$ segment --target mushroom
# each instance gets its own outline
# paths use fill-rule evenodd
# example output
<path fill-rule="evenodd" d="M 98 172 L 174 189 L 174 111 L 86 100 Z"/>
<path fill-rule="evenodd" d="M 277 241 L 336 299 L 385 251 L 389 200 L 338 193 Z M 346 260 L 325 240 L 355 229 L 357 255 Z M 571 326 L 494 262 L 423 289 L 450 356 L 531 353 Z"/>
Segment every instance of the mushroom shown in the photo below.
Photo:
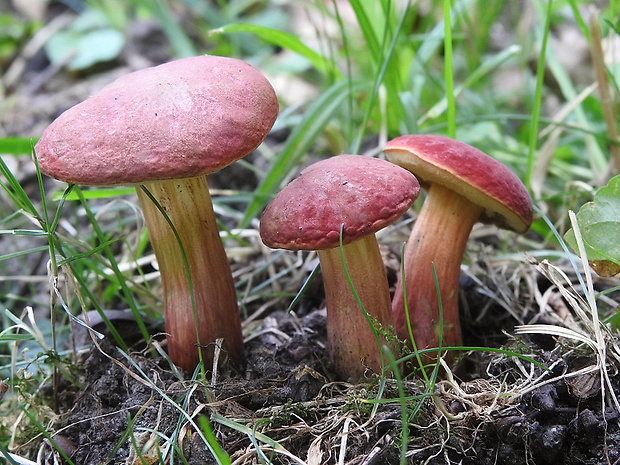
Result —
<path fill-rule="evenodd" d="M 214 172 L 247 155 L 263 141 L 277 117 L 278 103 L 273 88 L 260 72 L 248 64 L 235 59 L 204 55 L 181 59 L 125 75 L 105 87 L 98 93 L 60 115 L 45 131 L 35 147 L 41 172 L 64 182 L 87 185 L 135 185 L 160 270 L 163 289 L 164 310 L 169 353 L 172 361 L 186 371 L 193 371 L 198 364 L 200 347 L 205 365 L 210 366 L 213 358 L 213 343 L 218 339 L 224 339 L 224 348 L 234 364 L 243 361 L 243 342 L 236 293 L 227 257 L 221 241 L 205 175 Z M 145 191 L 149 192 L 166 214 L 167 219 Z"/>
<path fill-rule="evenodd" d="M 295 250 L 317 250 L 326 294 L 328 344 L 331 363 L 336 373 L 344 379 L 362 380 L 367 368 L 378 373 L 382 368 L 382 354 L 379 346 L 386 343 L 384 336 L 376 337 L 349 284 L 344 270 L 339 244 L 342 235 L 342 253 L 353 287 L 373 325 L 378 326 L 379 333 L 390 332 L 392 324 L 390 294 L 385 270 L 375 233 L 398 219 L 413 203 L 419 192 L 419 185 L 415 177 L 405 170 L 384 160 L 357 155 L 339 155 L 316 163 L 302 171 L 300 175 L 276 195 L 263 212 L 260 222 L 260 233 L 263 243 L 272 248 Z"/>
<path fill-rule="evenodd" d="M 412 172 L 429 191 L 404 250 L 403 264 L 407 308 L 406 312 L 402 275 L 398 280 L 392 305 L 396 333 L 401 340 L 414 340 L 418 349 L 439 347 L 460 346 L 462 341 L 458 310 L 458 296 L 460 267 L 467 241 L 474 224 L 479 221 L 522 233 L 527 231 L 532 222 L 533 208 L 530 196 L 520 179 L 504 165 L 472 146 L 447 137 L 432 135 L 404 135 L 389 141 L 384 148 L 385 154 L 390 161 Z M 444 325 L 440 328 L 440 303 L 435 282 L 435 274 L 440 294 Z"/>

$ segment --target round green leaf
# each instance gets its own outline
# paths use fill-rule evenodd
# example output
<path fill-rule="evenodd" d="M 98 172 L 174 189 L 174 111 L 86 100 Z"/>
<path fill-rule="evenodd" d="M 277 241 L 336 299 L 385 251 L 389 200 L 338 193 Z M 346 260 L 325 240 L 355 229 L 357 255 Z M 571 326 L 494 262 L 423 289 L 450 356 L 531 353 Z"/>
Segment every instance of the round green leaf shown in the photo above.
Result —
<path fill-rule="evenodd" d="M 592 202 L 584 204 L 576 215 L 578 225 L 586 250 L 588 260 L 593 262 L 593 266 L 596 271 L 601 270 L 603 275 L 617 274 L 620 270 L 620 176 L 616 176 L 610 180 L 608 184 L 597 191 Z M 576 251 L 577 248 L 574 231 L 570 229 L 564 237 L 567 243 Z"/>

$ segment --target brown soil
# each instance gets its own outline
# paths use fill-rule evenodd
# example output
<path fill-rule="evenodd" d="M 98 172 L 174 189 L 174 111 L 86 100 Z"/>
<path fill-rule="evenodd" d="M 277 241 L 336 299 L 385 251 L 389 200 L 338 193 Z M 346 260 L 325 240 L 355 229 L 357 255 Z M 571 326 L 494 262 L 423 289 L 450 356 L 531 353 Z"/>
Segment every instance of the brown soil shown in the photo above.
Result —
<path fill-rule="evenodd" d="M 151 444 L 143 450 L 144 457 L 158 457 L 157 435 L 176 437 L 188 464 L 217 463 L 200 436 L 178 409 L 180 405 L 196 424 L 208 416 L 218 441 L 236 463 L 259 463 L 256 446 L 247 433 L 257 431 L 279 442 L 286 450 L 264 452 L 273 464 L 295 463 L 287 453 L 308 463 L 337 464 L 343 447 L 345 464 L 400 464 L 399 446 L 403 432 L 403 406 L 409 427 L 408 464 L 605 464 L 620 460 L 618 415 L 608 396 L 603 394 L 598 372 L 571 378 L 569 374 L 594 363 L 592 358 L 582 354 L 563 351 L 550 336 L 506 341 L 516 352 L 529 354 L 551 369 L 546 375 L 540 367 L 526 373 L 538 382 L 527 380 L 523 368 L 532 369 L 529 363 L 491 353 L 475 352 L 462 362 L 463 380 L 445 379 L 437 383 L 434 397 L 401 403 L 400 396 L 421 396 L 424 392 L 421 381 L 405 381 L 400 393 L 396 381 L 375 379 L 357 386 L 333 380 L 325 356 L 324 310 L 309 309 L 298 313 L 273 312 L 263 322 L 263 331 L 246 345 L 247 367 L 243 372 L 220 371 L 214 383 L 210 378 L 181 382 L 164 359 L 135 351 L 127 358 L 108 342 L 109 338 L 86 354 L 81 364 L 83 389 L 66 384 L 60 392 L 64 422 L 60 435 L 75 464 L 130 463 L 140 445 Z M 487 337 L 498 337 L 497 328 L 478 328 L 465 321 L 466 330 Z M 136 330 L 131 323 L 119 324 L 127 336 Z M 222 418 L 238 422 L 246 431 L 233 428 Z M 384 403 L 372 404 L 381 388 Z M 611 380 L 615 392 L 618 379 Z"/>

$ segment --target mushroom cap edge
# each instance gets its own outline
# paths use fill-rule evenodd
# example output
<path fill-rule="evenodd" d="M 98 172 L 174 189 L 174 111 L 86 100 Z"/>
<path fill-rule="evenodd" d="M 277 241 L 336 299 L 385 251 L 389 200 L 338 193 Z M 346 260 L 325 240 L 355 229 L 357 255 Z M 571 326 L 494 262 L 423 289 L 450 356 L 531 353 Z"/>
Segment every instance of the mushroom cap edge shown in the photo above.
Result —
<path fill-rule="evenodd" d="M 533 207 L 531 198 L 526 188 L 519 178 L 507 167 L 495 159 L 469 144 L 444 136 L 420 134 L 400 136 L 389 141 L 384 148 L 384 152 L 390 161 L 414 173 L 422 184 L 440 183 L 484 208 L 480 221 L 522 233 L 528 230 L 533 220 Z"/>

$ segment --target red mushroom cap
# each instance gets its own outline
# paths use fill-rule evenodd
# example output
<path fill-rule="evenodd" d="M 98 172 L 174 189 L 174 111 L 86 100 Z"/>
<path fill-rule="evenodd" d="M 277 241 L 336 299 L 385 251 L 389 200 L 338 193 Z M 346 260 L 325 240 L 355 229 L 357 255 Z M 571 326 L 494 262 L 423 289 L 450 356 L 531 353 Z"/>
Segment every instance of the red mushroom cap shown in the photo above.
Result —
<path fill-rule="evenodd" d="M 407 135 L 395 138 L 387 143 L 384 150 L 389 160 L 415 174 L 422 184 L 438 183 L 458 193 L 472 202 L 484 208 L 480 221 L 495 224 L 501 227 L 524 233 L 531 225 L 533 218 L 533 208 L 531 198 L 526 188 L 518 177 L 505 166 L 485 153 L 465 143 L 446 137 L 434 135 Z"/>
<path fill-rule="evenodd" d="M 387 161 L 359 155 L 339 155 L 316 163 L 302 171 L 300 175 L 276 195 L 264 211 L 260 223 L 260 233 L 263 241 L 268 247 L 295 250 L 320 250 L 339 246 L 341 225 L 343 225 L 343 243 L 347 244 L 369 234 L 374 233 L 392 223 L 406 212 L 416 199 L 419 192 L 419 183 L 411 173 Z"/>
<path fill-rule="evenodd" d="M 100 92 L 63 113 L 44 132 L 35 148 L 42 172 L 54 178 L 71 183 L 91 185 L 139 184 L 147 182 L 198 176 L 218 170 L 250 153 L 264 140 L 278 115 L 278 104 L 275 92 L 265 77 L 249 64 L 235 59 L 204 55 L 181 59 L 125 75 L 103 88 Z"/>

